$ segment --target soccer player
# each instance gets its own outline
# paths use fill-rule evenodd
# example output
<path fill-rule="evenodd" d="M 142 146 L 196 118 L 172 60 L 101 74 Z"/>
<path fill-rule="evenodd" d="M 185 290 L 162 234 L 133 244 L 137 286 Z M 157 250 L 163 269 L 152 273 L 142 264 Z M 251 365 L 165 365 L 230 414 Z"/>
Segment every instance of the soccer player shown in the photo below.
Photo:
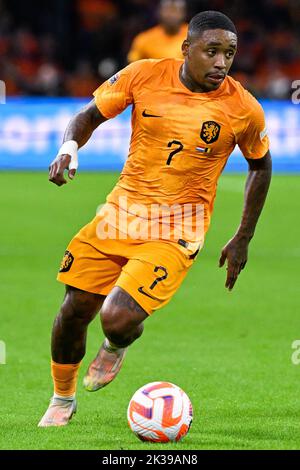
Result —
<path fill-rule="evenodd" d="M 131 48 L 128 54 L 128 61 L 132 62 L 137 60 L 153 58 L 153 59 L 168 58 L 182 58 L 181 45 L 187 34 L 187 24 L 185 23 L 186 11 L 186 5 L 185 0 L 161 0 L 158 12 L 159 20 L 159 24 L 137 35 L 133 41 Z"/>
<path fill-rule="evenodd" d="M 244 207 L 240 223 L 232 238 L 222 250 L 219 262 L 220 268 L 227 261 L 227 274 L 225 287 L 231 290 L 247 261 L 248 247 L 264 204 L 271 177 L 271 160 L 262 107 L 241 85 L 228 75 L 237 49 L 237 31 L 231 20 L 220 12 L 208 11 L 195 15 L 189 25 L 188 34 L 182 45 L 184 59 L 144 60 L 132 63 L 99 87 L 94 93 L 94 99 L 69 122 L 64 138 L 64 142 L 50 168 L 49 180 L 59 186 L 65 184 L 64 170 L 73 180 L 77 165 L 77 149 L 83 146 L 97 127 L 107 119 L 111 119 L 132 103 L 132 133 L 129 154 L 118 182 L 107 198 L 106 204 L 93 220 L 78 232 L 67 248 L 58 277 L 66 286 L 65 298 L 54 323 L 52 335 L 52 372 L 54 391 L 49 407 L 39 424 L 41 427 L 66 425 L 76 410 L 75 390 L 78 370 L 85 353 L 87 328 L 99 310 L 105 339 L 95 359 L 91 364 L 84 379 L 85 389 L 92 391 L 99 389 L 111 382 L 119 371 L 128 346 L 142 334 L 145 320 L 169 301 L 182 282 L 203 244 L 203 233 L 189 230 L 179 238 L 175 217 L 171 218 L 170 239 L 159 231 L 159 237 L 135 237 L 137 230 L 126 231 L 126 227 L 145 226 L 153 221 L 149 209 L 153 206 L 166 207 L 175 203 L 180 207 L 192 205 L 190 220 L 195 221 L 198 204 L 202 206 L 204 234 L 209 226 L 219 177 L 236 143 L 250 166 L 245 191 Z M 167 220 L 164 215 L 154 218 L 161 229 Z M 141 210 L 141 218 L 136 209 Z"/>

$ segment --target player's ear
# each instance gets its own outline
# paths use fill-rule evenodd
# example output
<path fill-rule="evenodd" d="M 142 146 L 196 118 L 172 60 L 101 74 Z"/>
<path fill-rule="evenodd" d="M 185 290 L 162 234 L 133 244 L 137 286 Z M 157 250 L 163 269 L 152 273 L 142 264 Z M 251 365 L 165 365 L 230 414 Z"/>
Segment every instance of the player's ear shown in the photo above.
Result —
<path fill-rule="evenodd" d="M 184 57 L 188 56 L 189 49 L 190 45 L 190 41 L 189 41 L 186 39 L 185 39 L 182 44 L 182 53 Z"/>

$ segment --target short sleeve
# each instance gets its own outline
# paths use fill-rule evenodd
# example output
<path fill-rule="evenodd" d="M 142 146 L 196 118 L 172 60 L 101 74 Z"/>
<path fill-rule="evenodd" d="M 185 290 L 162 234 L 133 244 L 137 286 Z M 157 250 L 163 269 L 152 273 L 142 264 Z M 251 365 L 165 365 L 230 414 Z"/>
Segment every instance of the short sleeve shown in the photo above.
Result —
<path fill-rule="evenodd" d="M 130 64 L 105 82 L 93 92 L 95 99 L 96 105 L 103 116 L 109 119 L 114 117 L 122 112 L 129 105 L 133 103 L 133 86 L 134 72 L 135 68 L 134 64 Z"/>
<path fill-rule="evenodd" d="M 262 107 L 254 97 L 248 93 L 247 107 L 250 111 L 248 119 L 246 119 L 244 128 L 239 137 L 237 142 L 239 147 L 245 158 L 252 159 L 258 159 L 263 157 L 269 149 L 269 140 L 266 127 L 264 111 Z"/>

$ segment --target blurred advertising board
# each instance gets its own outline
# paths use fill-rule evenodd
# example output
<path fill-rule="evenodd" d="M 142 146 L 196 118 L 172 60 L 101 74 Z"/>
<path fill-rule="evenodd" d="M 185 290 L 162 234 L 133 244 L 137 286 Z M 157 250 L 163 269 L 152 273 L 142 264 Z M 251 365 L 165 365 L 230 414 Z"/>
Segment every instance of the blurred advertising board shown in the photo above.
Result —
<path fill-rule="evenodd" d="M 70 119 L 87 101 L 82 99 L 50 98 L 7 98 L 6 103 L 0 104 L 0 169 L 47 169 L 50 163 L 55 156 L 61 144 L 65 129 Z M 300 107 L 287 101 L 261 101 L 265 111 L 268 131 L 271 143 L 271 151 L 274 163 L 274 170 L 280 172 L 291 172 L 300 171 Z M 80 151 L 80 170 L 121 170 L 128 152 L 130 133 L 130 108 L 121 114 L 112 120 L 106 122 L 97 129 L 90 140 Z M 226 171 L 238 172 L 247 170 L 247 164 L 236 147 L 226 166 Z"/>

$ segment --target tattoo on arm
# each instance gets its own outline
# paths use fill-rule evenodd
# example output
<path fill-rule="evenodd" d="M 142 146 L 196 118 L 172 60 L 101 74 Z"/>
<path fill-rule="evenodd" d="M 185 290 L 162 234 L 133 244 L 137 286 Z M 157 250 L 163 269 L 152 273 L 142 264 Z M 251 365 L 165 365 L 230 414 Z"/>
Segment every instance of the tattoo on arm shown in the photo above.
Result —
<path fill-rule="evenodd" d="M 113 297 L 113 302 L 115 305 L 119 305 L 123 307 L 125 307 L 129 310 L 135 313 L 148 317 L 148 315 L 142 307 L 127 293 L 120 288 L 119 287 L 118 292 L 116 292 Z"/>
<path fill-rule="evenodd" d="M 91 136 L 94 130 L 102 123 L 106 121 L 106 118 L 101 114 L 96 105 L 94 98 L 90 103 L 81 110 L 73 117 L 69 123 L 65 132 L 63 141 L 71 140 L 75 140 L 78 144 L 79 148 L 83 146 L 87 142 Z"/>

